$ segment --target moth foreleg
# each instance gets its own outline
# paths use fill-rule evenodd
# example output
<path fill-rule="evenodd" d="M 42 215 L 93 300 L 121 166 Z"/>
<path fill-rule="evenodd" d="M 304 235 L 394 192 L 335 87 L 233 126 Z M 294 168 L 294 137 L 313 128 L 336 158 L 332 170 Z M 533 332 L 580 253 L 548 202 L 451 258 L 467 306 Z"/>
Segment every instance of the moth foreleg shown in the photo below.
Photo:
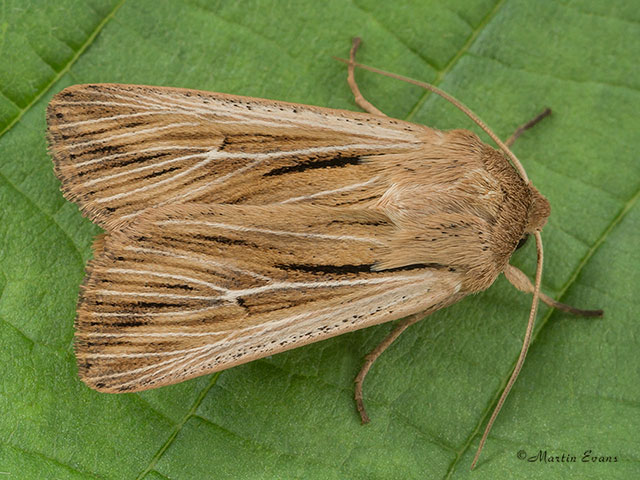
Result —
<path fill-rule="evenodd" d="M 360 37 L 355 37 L 352 41 L 352 45 L 350 53 L 348 68 L 348 78 L 347 80 L 351 90 L 353 93 L 357 104 L 366 111 L 370 113 L 385 116 L 387 116 L 364 98 L 359 89 L 355 80 L 354 69 L 355 71 L 355 55 L 361 41 Z"/>
<path fill-rule="evenodd" d="M 551 109 L 547 107 L 542 112 L 532 119 L 524 124 L 518 127 L 505 143 L 509 148 L 521 134 L 525 131 L 533 127 L 543 119 L 548 116 L 552 113 Z"/>
<path fill-rule="evenodd" d="M 356 406 L 361 418 L 363 424 L 369 423 L 370 419 L 364 406 L 363 399 L 363 382 L 369 370 L 375 361 L 402 333 L 407 328 L 426 316 L 423 312 L 419 312 L 408 317 L 402 320 L 377 347 L 366 356 L 364 364 L 355 379 L 355 398 Z"/>
<path fill-rule="evenodd" d="M 590 317 L 603 317 L 603 310 L 599 309 L 591 310 L 580 309 L 557 301 L 541 292 L 540 293 L 540 298 L 543 302 L 551 307 L 577 316 Z M 528 277 L 520 270 L 511 264 L 507 264 L 504 274 L 507 279 L 514 287 L 523 292 L 528 293 L 533 293 L 534 288 Z"/>

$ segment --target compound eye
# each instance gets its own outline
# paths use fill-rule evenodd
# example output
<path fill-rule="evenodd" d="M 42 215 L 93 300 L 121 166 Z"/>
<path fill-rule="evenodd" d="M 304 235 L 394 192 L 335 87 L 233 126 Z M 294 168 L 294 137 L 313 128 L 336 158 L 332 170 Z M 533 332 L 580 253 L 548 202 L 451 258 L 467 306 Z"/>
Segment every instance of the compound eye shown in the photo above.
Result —
<path fill-rule="evenodd" d="M 519 241 L 516 247 L 516 250 L 520 249 L 521 247 L 525 245 L 530 235 L 529 234 L 525 234 Z"/>

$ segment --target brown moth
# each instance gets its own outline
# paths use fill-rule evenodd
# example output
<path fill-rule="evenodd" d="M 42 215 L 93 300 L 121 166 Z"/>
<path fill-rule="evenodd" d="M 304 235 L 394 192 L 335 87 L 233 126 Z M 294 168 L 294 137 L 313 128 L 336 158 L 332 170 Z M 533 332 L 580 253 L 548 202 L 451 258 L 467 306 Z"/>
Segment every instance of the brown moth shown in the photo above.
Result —
<path fill-rule="evenodd" d="M 529 332 L 539 294 L 541 267 L 534 288 L 525 275 L 507 262 L 522 239 L 535 234 L 541 262 L 540 232 L 551 212 L 547 201 L 530 182 L 508 148 L 497 139 L 502 151 L 494 149 L 467 130 L 442 131 L 384 116 L 361 96 L 353 77 L 356 40 L 349 63 L 349 82 L 363 113 L 176 88 L 110 84 L 74 85 L 54 96 L 47 110 L 49 146 L 65 197 L 77 203 L 84 214 L 106 230 L 94 243 L 94 259 L 89 263 L 78 306 L 75 347 L 80 377 L 89 386 L 102 392 L 133 392 L 172 384 L 368 326 L 407 317 L 368 358 L 356 381 L 356 401 L 363 421 L 369 421 L 362 401 L 362 382 L 372 362 L 409 324 L 472 293 L 487 289 L 502 272 L 519 289 L 534 293 Z M 543 300 L 566 309 L 545 296 Z"/>

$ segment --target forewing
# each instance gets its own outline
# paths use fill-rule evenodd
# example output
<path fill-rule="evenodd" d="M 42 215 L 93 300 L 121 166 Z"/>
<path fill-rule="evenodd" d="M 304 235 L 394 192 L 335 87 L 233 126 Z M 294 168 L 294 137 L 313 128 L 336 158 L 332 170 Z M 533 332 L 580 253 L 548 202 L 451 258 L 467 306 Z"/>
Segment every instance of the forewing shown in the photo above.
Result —
<path fill-rule="evenodd" d="M 90 265 L 79 306 L 76 328 L 76 353 L 81 377 L 90 387 L 109 392 L 136 391 L 174 383 L 364 327 L 398 318 L 415 312 L 436 309 L 458 300 L 461 276 L 442 265 L 417 264 L 388 270 L 375 270 L 376 261 L 388 254 L 388 241 L 396 228 L 384 214 L 362 210 L 290 205 L 272 207 L 225 205 L 207 206 L 188 204 L 143 213 L 126 231 L 109 233 Z"/>
<path fill-rule="evenodd" d="M 307 202 L 355 205 L 382 193 L 385 187 L 362 159 L 370 155 L 409 152 L 420 149 L 427 128 L 393 119 L 366 114 L 184 89 L 115 84 L 74 85 L 57 94 L 50 103 L 47 112 L 49 146 L 65 197 L 79 204 L 83 213 L 109 231 L 130 221 L 146 208 L 178 203 L 274 204 Z"/>

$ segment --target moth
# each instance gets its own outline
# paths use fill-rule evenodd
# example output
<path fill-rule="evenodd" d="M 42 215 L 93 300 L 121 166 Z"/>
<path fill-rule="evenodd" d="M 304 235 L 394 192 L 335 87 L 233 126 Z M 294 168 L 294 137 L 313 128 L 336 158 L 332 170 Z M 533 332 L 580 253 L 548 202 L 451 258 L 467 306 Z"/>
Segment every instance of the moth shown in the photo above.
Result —
<path fill-rule="evenodd" d="M 368 358 L 356 380 L 356 402 L 363 421 L 368 421 L 361 386 L 372 362 L 410 324 L 469 295 L 487 289 L 502 272 L 517 288 L 535 294 L 528 327 L 530 334 L 540 288 L 542 253 L 540 233 L 551 211 L 548 202 L 531 183 L 512 152 L 461 104 L 429 85 L 472 116 L 498 142 L 498 151 L 467 130 L 443 131 L 387 117 L 365 100 L 354 81 L 356 39 L 348 63 L 348 80 L 363 113 L 176 88 L 111 84 L 74 85 L 55 95 L 47 109 L 49 147 L 64 196 L 106 231 L 96 239 L 78 304 L 75 349 L 81 380 L 101 392 L 133 392 L 172 384 L 368 326 L 405 318 Z M 507 262 L 515 249 L 530 234 L 538 243 L 539 264 L 535 288 L 525 275 Z M 549 304 L 570 309 L 542 295 Z"/>

